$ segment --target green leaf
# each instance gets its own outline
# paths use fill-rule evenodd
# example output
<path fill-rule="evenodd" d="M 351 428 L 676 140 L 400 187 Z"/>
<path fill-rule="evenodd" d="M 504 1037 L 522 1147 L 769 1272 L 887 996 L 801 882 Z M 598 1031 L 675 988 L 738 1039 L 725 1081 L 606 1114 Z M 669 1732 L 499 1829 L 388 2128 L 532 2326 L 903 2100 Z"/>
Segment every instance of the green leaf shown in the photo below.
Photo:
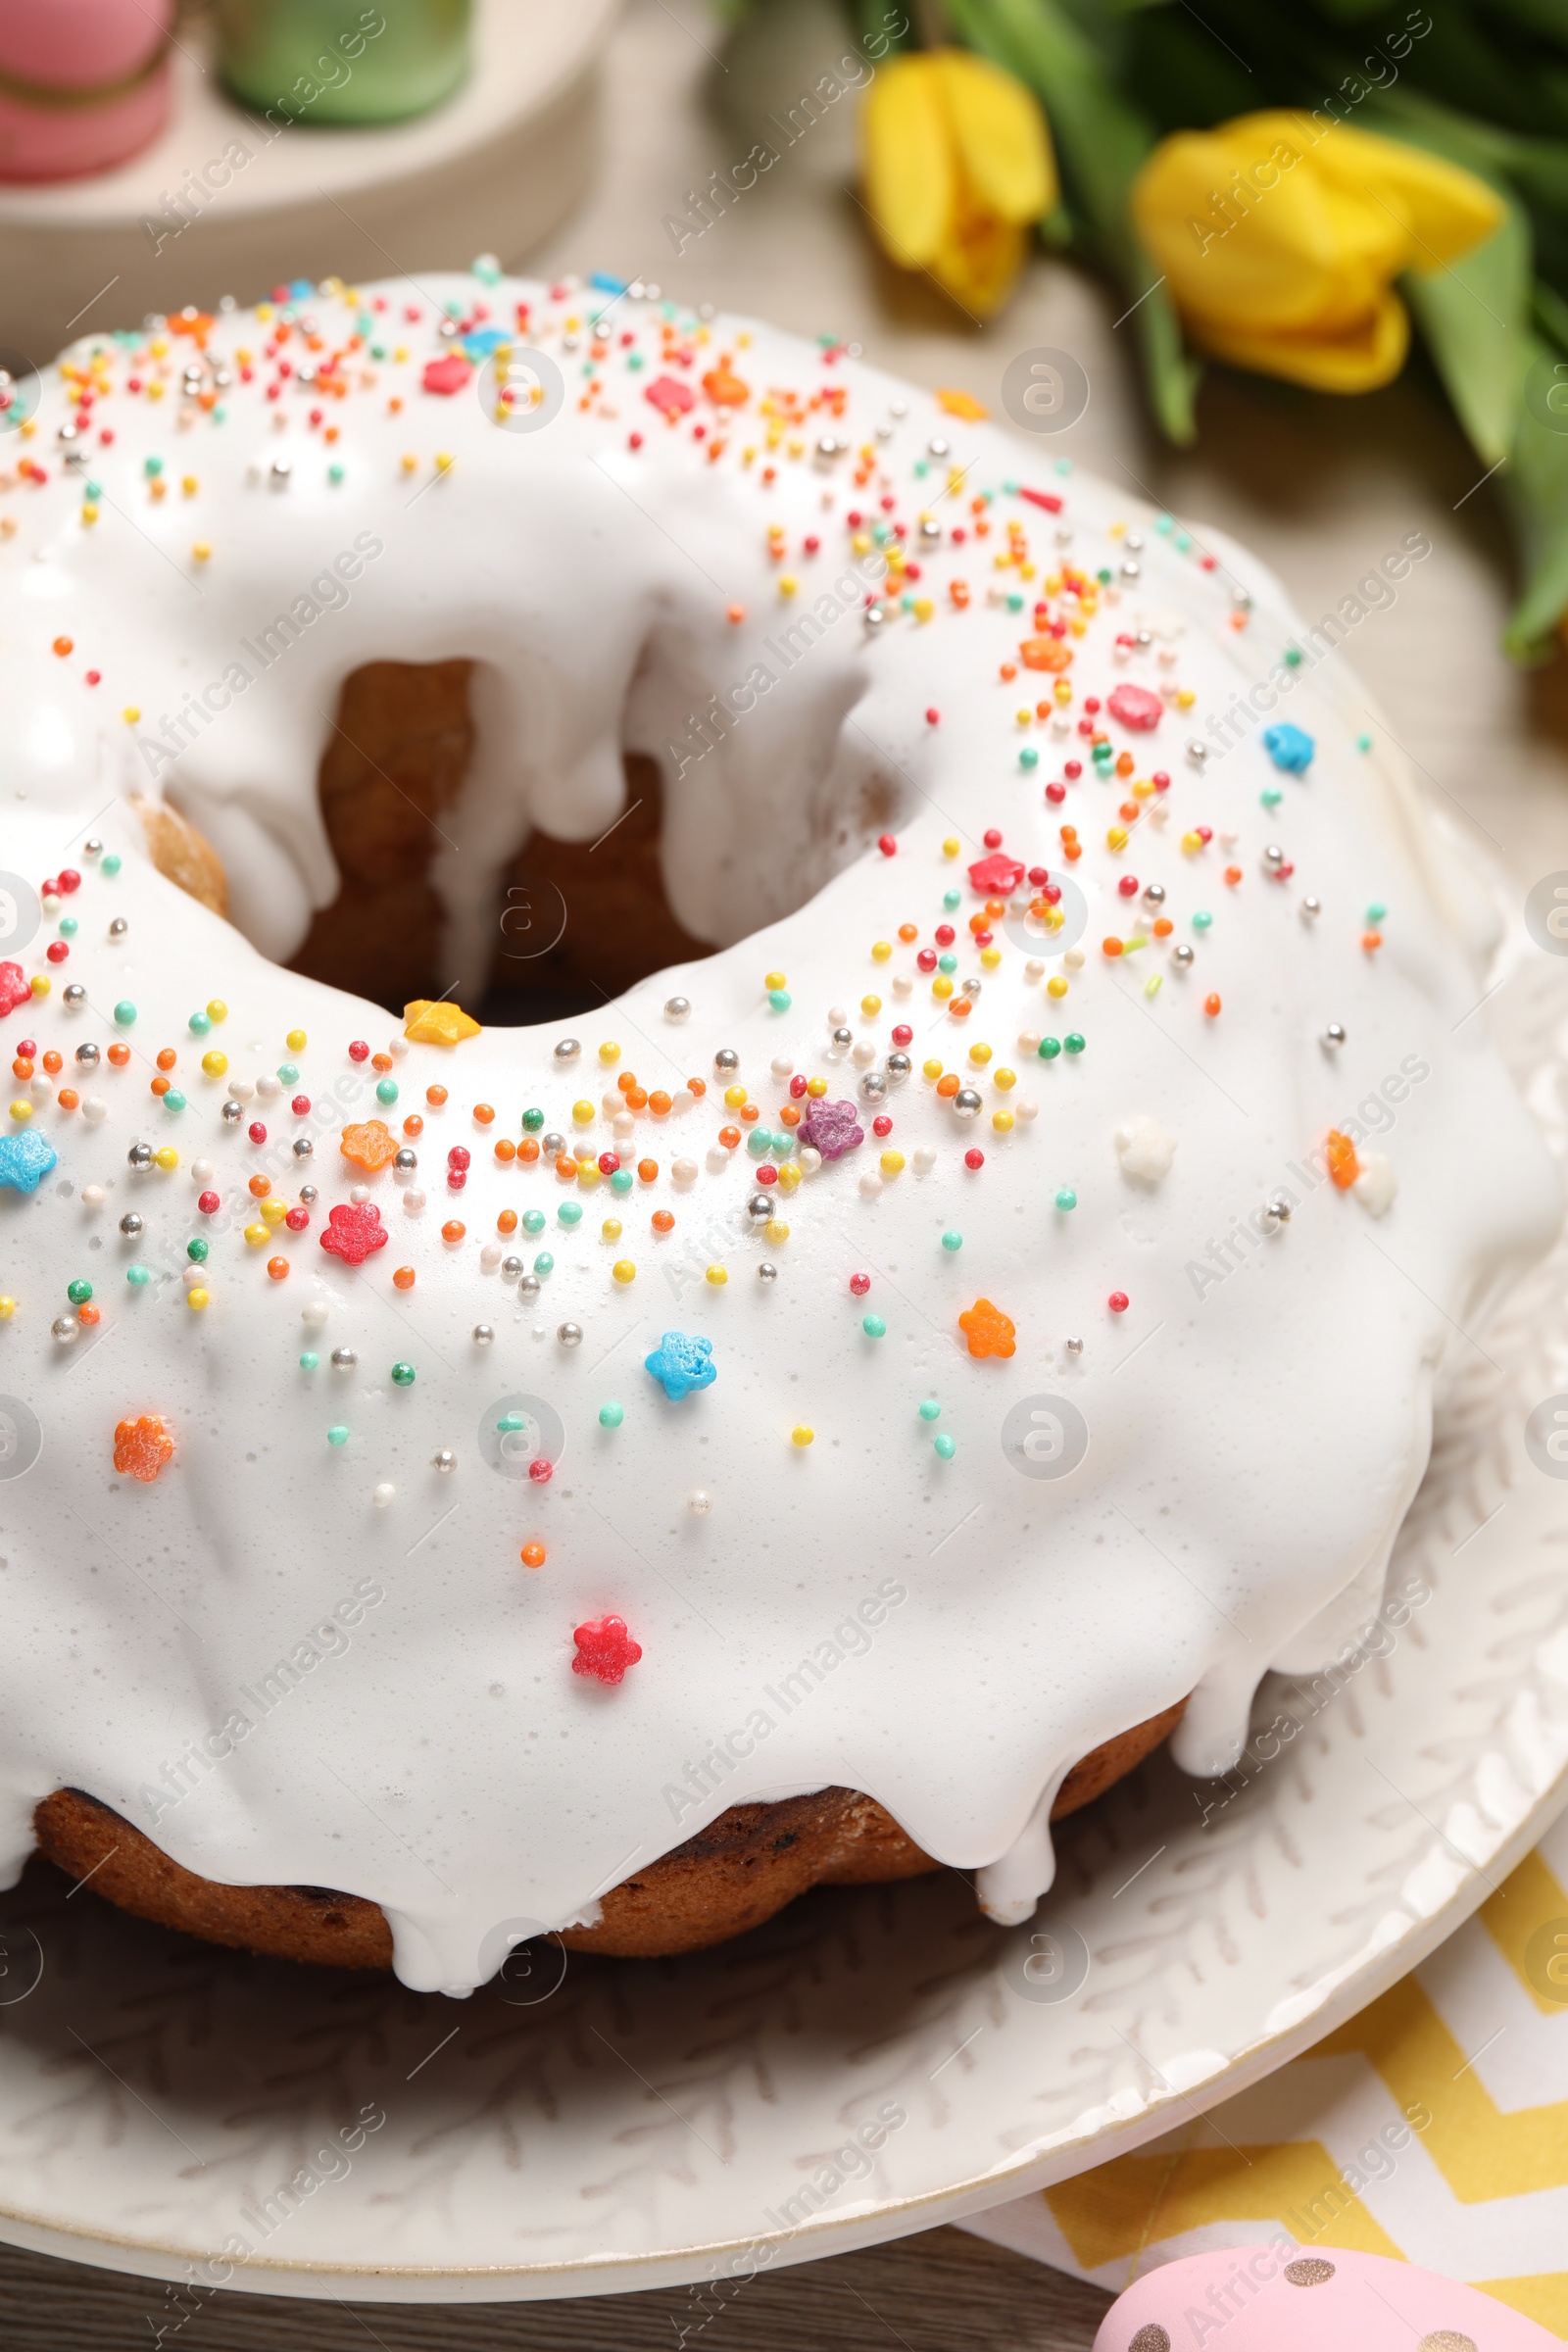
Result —
<path fill-rule="evenodd" d="M 1558 624 L 1568 607 L 1568 431 L 1557 432 L 1543 421 L 1528 404 L 1521 410 L 1511 465 L 1500 479 L 1522 550 L 1526 577 L 1524 591 L 1504 632 L 1504 647 L 1515 660 L 1539 662 L 1549 653 Z M 1527 346 L 1527 363 L 1549 370 L 1560 355 L 1532 336 Z"/>
<path fill-rule="evenodd" d="M 1175 309 L 1130 226 L 1129 199 L 1132 183 L 1155 142 L 1152 128 L 1114 84 L 1095 48 L 1055 0 L 946 0 L 946 12 L 959 37 L 1033 89 L 1045 107 L 1071 198 L 1090 227 L 1090 242 L 1127 289 L 1152 402 L 1162 428 L 1172 440 L 1187 444 L 1197 435 L 1192 402 L 1200 370 L 1184 349 Z"/>

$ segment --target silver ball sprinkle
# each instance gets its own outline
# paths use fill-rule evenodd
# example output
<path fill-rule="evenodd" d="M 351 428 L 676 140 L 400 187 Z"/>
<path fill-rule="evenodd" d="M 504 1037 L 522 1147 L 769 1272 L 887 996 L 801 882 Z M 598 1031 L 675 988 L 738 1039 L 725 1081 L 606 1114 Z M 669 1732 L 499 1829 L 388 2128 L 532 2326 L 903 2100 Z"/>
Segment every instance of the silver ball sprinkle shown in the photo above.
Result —
<path fill-rule="evenodd" d="M 128 930 L 128 921 L 122 916 L 116 916 L 111 921 L 108 927 L 108 937 L 116 940 L 123 938 Z"/>
<path fill-rule="evenodd" d="M 1195 950 L 1189 945 L 1184 943 L 1178 945 L 1173 951 L 1172 959 L 1176 966 L 1183 971 L 1190 969 L 1195 961 Z"/>
<path fill-rule="evenodd" d="M 734 1049 L 724 1048 L 716 1051 L 713 1056 L 713 1069 L 720 1075 L 733 1073 L 738 1070 L 740 1058 L 738 1053 Z"/>
<path fill-rule="evenodd" d="M 951 445 L 945 437 L 938 435 L 929 440 L 926 450 L 931 457 L 941 459 L 950 455 Z"/>
<path fill-rule="evenodd" d="M 144 1230 L 144 1218 L 135 1212 L 127 1212 L 119 1220 L 119 1231 L 126 1237 L 133 1239 L 140 1236 Z"/>
<path fill-rule="evenodd" d="M 1322 1043 L 1326 1049 L 1336 1050 L 1346 1043 L 1348 1034 L 1344 1025 L 1338 1021 L 1332 1021 L 1327 1026 L 1323 1034 Z"/>
<path fill-rule="evenodd" d="M 1165 886 L 1157 882 L 1152 882 L 1144 889 L 1143 898 L 1146 904 L 1154 906 L 1163 906 L 1166 896 Z"/>
<path fill-rule="evenodd" d="M 965 979 L 961 984 L 960 993 L 972 1001 L 977 1001 L 982 993 L 982 984 L 977 978 Z"/>
<path fill-rule="evenodd" d="M 1299 911 L 1304 922 L 1313 922 L 1322 913 L 1322 901 L 1315 895 L 1309 894 L 1302 899 Z"/>
<path fill-rule="evenodd" d="M 852 1029 L 847 1026 L 841 1026 L 834 1029 L 831 1039 L 832 1045 L 841 1050 L 847 1050 L 854 1044 L 854 1034 Z"/>
<path fill-rule="evenodd" d="M 1277 1231 L 1289 1222 L 1292 1214 L 1293 1202 L 1285 1196 L 1276 1196 L 1267 1202 L 1265 1208 L 1265 1229 L 1271 1233 Z"/>
<path fill-rule="evenodd" d="M 1264 865 L 1275 868 L 1285 862 L 1286 853 L 1280 845 L 1270 844 L 1265 847 L 1263 854 Z"/>
<path fill-rule="evenodd" d="M 241 1104 L 236 1101 L 228 1098 L 221 1106 L 221 1116 L 225 1123 L 233 1124 L 238 1123 L 243 1114 Z"/>
<path fill-rule="evenodd" d="M 397 1152 L 393 1163 L 395 1171 L 400 1174 L 411 1174 L 417 1168 L 417 1153 L 413 1150 L 405 1146 Z"/>
<path fill-rule="evenodd" d="M 888 1092 L 888 1081 L 883 1073 L 868 1069 L 859 1079 L 859 1093 L 867 1102 L 881 1102 Z"/>
<path fill-rule="evenodd" d="M 960 1088 L 953 1099 L 953 1109 L 956 1116 L 964 1120 L 971 1119 L 977 1115 L 982 1107 L 982 1099 L 978 1091 L 970 1088 Z"/>
<path fill-rule="evenodd" d="M 940 540 L 942 533 L 942 525 L 929 516 L 920 521 L 919 531 L 921 540 L 929 544 Z"/>
<path fill-rule="evenodd" d="M 318 1189 L 313 1185 L 307 1184 L 300 1188 L 298 1197 L 301 1203 L 307 1206 L 314 1206 L 318 1199 Z"/>
<path fill-rule="evenodd" d="M 747 1215 L 752 1222 L 759 1223 L 768 1220 L 774 1213 L 774 1202 L 768 1192 L 760 1192 L 751 1196 L 747 1202 Z"/>
<path fill-rule="evenodd" d="M 54 1320 L 51 1326 L 51 1333 L 56 1342 L 65 1348 L 74 1344 L 80 1337 L 81 1327 L 74 1316 L 62 1315 Z"/>
<path fill-rule="evenodd" d="M 1135 531 L 1128 531 L 1125 535 L 1123 543 L 1128 550 L 1133 553 L 1142 553 L 1145 543 L 1143 535 Z"/>
<path fill-rule="evenodd" d="M 330 1362 L 333 1368 L 340 1371 L 348 1371 L 356 1368 L 359 1360 L 356 1349 L 346 1346 L 340 1346 L 331 1351 Z"/>
<path fill-rule="evenodd" d="M 524 1262 L 518 1255 L 513 1254 L 505 1257 L 502 1262 L 501 1271 L 504 1281 L 515 1282 L 524 1270 Z"/>
<path fill-rule="evenodd" d="M 557 1339 L 562 1347 L 569 1349 L 577 1348 L 582 1343 L 583 1333 L 580 1325 L 571 1321 L 566 1321 L 558 1326 Z"/>
<path fill-rule="evenodd" d="M 481 1348 L 487 1348 L 493 1344 L 496 1334 L 492 1325 L 482 1322 L 474 1326 L 471 1335 L 473 1344 Z"/>
<path fill-rule="evenodd" d="M 1123 579 L 1130 581 L 1136 581 L 1141 577 L 1142 569 L 1141 564 L 1136 560 L 1123 561 L 1120 566 L 1120 574 Z"/>
<path fill-rule="evenodd" d="M 1064 1339 L 1064 1349 L 1071 1354 L 1081 1354 L 1084 1348 L 1084 1340 L 1080 1337 L 1075 1336 Z"/>
<path fill-rule="evenodd" d="M 76 1048 L 74 1057 L 77 1063 L 87 1067 L 94 1066 L 100 1061 L 100 1049 L 95 1043 L 83 1043 Z"/>
<path fill-rule="evenodd" d="M 138 1172 L 145 1171 L 153 1164 L 153 1151 L 151 1146 L 143 1142 L 139 1142 L 132 1145 L 126 1152 L 127 1166 Z"/>
<path fill-rule="evenodd" d="M 778 1269 L 771 1261 L 760 1261 L 757 1268 L 757 1279 L 764 1285 L 769 1285 L 776 1281 Z"/>
<path fill-rule="evenodd" d="M 454 1471 L 457 1465 L 457 1456 L 452 1448 L 442 1447 L 432 1456 L 431 1467 L 440 1474 L 449 1474 Z"/>
<path fill-rule="evenodd" d="M 294 1140 L 291 1147 L 293 1155 L 300 1160 L 308 1159 L 314 1155 L 314 1142 L 309 1136 L 301 1136 Z"/>
<path fill-rule="evenodd" d="M 63 993 L 63 1002 L 68 1009 L 76 1010 L 86 1002 L 86 990 L 80 983 L 73 982 L 67 985 Z"/>
<path fill-rule="evenodd" d="M 868 632 L 874 633 L 884 625 L 887 616 L 885 609 L 879 603 L 865 608 L 862 616 L 863 625 Z"/>
<path fill-rule="evenodd" d="M 1194 738 L 1189 740 L 1185 747 L 1185 753 L 1189 761 L 1196 766 L 1201 766 L 1206 760 L 1209 755 L 1209 748 L 1201 739 Z"/>
<path fill-rule="evenodd" d="M 580 1040 L 568 1037 L 558 1042 L 554 1049 L 554 1057 L 557 1062 L 564 1064 L 573 1061 L 580 1055 L 581 1051 Z"/>
<path fill-rule="evenodd" d="M 99 837 L 93 836 L 85 840 L 82 846 L 82 854 L 88 858 L 95 858 L 102 854 L 103 842 Z"/>
<path fill-rule="evenodd" d="M 279 456 L 272 461 L 270 467 L 270 478 L 274 489 L 285 489 L 292 474 L 292 463 L 287 457 Z"/>
<path fill-rule="evenodd" d="M 675 995 L 666 1000 L 663 1008 L 664 1017 L 673 1024 L 683 1023 L 689 1018 L 692 1008 L 690 1000 L 683 995 Z"/>
<path fill-rule="evenodd" d="M 517 1284 L 519 1298 L 530 1301 L 538 1298 L 542 1290 L 542 1284 L 540 1278 L 531 1272 L 523 1272 L 520 1277 Z"/>
<path fill-rule="evenodd" d="M 541 1151 L 552 1159 L 558 1157 L 566 1150 L 566 1140 L 561 1133 L 553 1131 L 544 1135 L 541 1140 Z"/>
<path fill-rule="evenodd" d="M 889 1082 L 894 1085 L 902 1084 L 910 1074 L 912 1067 L 911 1057 L 905 1052 L 896 1050 L 887 1056 L 886 1071 Z"/>

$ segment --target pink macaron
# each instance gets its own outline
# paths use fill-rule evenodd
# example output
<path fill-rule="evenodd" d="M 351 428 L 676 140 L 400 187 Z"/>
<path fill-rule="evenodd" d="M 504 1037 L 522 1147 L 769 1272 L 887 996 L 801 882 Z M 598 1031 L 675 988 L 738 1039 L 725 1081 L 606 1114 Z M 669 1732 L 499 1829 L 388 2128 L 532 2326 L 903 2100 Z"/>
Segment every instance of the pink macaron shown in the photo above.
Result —
<path fill-rule="evenodd" d="M 109 170 L 143 148 L 158 134 L 167 118 L 170 101 L 169 36 L 176 9 L 172 0 L 0 0 L 0 179 L 26 182 L 83 176 Z"/>
<path fill-rule="evenodd" d="M 1157 2267 L 1137 2280 L 1108 2311 L 1095 2338 L 1095 2352 L 1200 2352 L 1202 2346 L 1223 2346 L 1223 2352 L 1561 2352 L 1560 2337 L 1481 2290 L 1389 2257 L 1331 2248 L 1318 2253 L 1276 2242 L 1216 2249 Z"/>

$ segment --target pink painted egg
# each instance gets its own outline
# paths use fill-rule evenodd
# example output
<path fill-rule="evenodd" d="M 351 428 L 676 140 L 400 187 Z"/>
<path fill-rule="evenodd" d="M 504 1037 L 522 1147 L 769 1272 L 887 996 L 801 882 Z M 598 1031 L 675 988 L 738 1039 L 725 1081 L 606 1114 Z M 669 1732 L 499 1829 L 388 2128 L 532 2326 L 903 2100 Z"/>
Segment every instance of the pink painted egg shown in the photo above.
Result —
<path fill-rule="evenodd" d="M 1108 2311 L 1095 2338 L 1095 2352 L 1201 2352 L 1201 2347 L 1223 2345 L 1223 2352 L 1562 2352 L 1558 2336 L 1479 2289 L 1392 2258 L 1333 2248 L 1316 2251 L 1275 2243 L 1216 2249 L 1160 2266 L 1137 2280 Z"/>
<path fill-rule="evenodd" d="M 152 141 L 166 122 L 170 101 L 169 48 L 176 0 L 0 0 L 0 180 L 26 182 L 91 175 L 122 163 Z"/>

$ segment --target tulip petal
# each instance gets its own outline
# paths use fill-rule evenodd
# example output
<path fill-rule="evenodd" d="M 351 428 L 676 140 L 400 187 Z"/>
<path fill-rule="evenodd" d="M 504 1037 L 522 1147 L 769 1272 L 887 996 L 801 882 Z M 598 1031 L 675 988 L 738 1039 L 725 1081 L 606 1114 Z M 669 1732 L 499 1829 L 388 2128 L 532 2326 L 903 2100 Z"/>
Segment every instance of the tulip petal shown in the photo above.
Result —
<path fill-rule="evenodd" d="M 1370 391 L 1390 382 L 1399 372 L 1408 349 L 1409 321 L 1403 304 L 1392 290 L 1383 291 L 1371 316 L 1356 327 L 1335 334 L 1307 331 L 1295 334 L 1259 332 L 1238 322 L 1222 324 L 1211 319 L 1192 319 L 1190 328 L 1196 343 L 1212 356 L 1237 367 L 1322 391 L 1348 394 Z"/>
<path fill-rule="evenodd" d="M 1009 222 L 1028 223 L 1038 220 L 1056 202 L 1058 187 L 1049 132 L 1039 104 L 1020 81 L 981 57 L 949 47 L 931 53 L 959 162 L 978 205 Z"/>
<path fill-rule="evenodd" d="M 1427 270 L 1451 261 L 1497 230 L 1504 218 L 1505 206 L 1486 181 L 1434 154 L 1371 132 L 1342 124 L 1313 150 L 1313 162 L 1322 175 L 1356 201 L 1384 207 L 1404 232 L 1409 244 L 1402 266 Z"/>
<path fill-rule="evenodd" d="M 1021 225 L 1002 220 L 994 214 L 960 202 L 959 212 L 931 265 L 932 273 L 943 287 L 977 319 L 987 319 L 1003 306 L 1024 260 L 1028 234 Z"/>
<path fill-rule="evenodd" d="M 858 115 L 866 202 L 880 239 L 891 258 L 904 268 L 930 267 L 949 230 L 957 203 L 956 170 L 940 82 L 928 53 L 887 57 L 867 90 Z"/>

